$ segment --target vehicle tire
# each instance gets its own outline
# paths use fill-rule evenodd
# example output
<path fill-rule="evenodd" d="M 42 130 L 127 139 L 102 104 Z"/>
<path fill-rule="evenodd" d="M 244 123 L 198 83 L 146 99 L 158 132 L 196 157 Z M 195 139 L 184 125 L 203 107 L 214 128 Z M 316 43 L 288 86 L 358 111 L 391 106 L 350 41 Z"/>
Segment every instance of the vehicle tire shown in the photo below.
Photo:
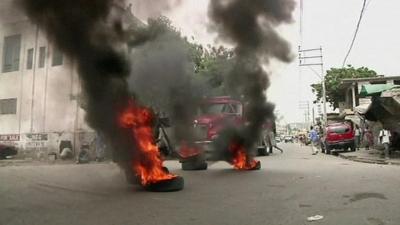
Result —
<path fill-rule="evenodd" d="M 330 153 L 331 155 L 331 147 L 329 145 L 325 144 L 325 153 L 329 155 Z"/>
<path fill-rule="evenodd" d="M 190 161 L 186 162 L 182 162 L 181 165 L 182 170 L 187 171 L 203 170 L 207 170 L 208 166 L 207 162 L 205 161 Z"/>
<path fill-rule="evenodd" d="M 174 178 L 169 180 L 161 181 L 157 183 L 151 184 L 142 187 L 147 191 L 154 192 L 170 192 L 179 191 L 183 189 L 184 187 L 184 180 L 182 177 L 178 176 Z"/>

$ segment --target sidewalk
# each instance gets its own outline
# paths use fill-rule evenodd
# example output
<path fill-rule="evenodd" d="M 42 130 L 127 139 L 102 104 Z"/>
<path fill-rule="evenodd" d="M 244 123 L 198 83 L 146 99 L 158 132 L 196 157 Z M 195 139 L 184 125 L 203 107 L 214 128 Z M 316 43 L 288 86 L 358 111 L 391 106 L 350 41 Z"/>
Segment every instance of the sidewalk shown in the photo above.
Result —
<path fill-rule="evenodd" d="M 76 164 L 76 160 L 72 159 L 68 160 L 44 160 L 26 159 L 7 159 L 3 160 L 0 160 L 0 169 L 1 167 L 14 166 L 30 166 L 35 165 L 33 166 L 48 165 L 74 165 Z M 108 159 L 101 162 L 98 162 L 94 160 L 91 161 L 87 164 L 96 164 L 109 163 L 113 161 Z"/>
<path fill-rule="evenodd" d="M 390 158 L 386 160 L 386 159 L 381 156 L 382 151 L 373 149 L 368 150 L 362 149 L 355 152 L 342 152 L 338 154 L 340 158 L 348 159 L 354 161 L 368 163 L 379 164 L 383 164 L 400 165 L 400 153 L 398 152 L 393 152 Z"/>

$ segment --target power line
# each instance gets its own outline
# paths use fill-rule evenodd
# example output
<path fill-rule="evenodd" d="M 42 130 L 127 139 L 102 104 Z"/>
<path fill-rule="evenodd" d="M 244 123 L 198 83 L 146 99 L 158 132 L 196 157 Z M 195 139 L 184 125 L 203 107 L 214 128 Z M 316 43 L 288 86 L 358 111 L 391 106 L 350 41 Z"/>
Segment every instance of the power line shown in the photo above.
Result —
<path fill-rule="evenodd" d="M 348 51 L 344 59 L 342 66 L 343 67 L 345 66 L 347 59 L 352 49 L 358 33 L 361 22 L 362 19 L 364 14 L 367 2 L 367 0 L 363 0 L 363 4 L 360 15 L 356 28 L 353 38 Z"/>

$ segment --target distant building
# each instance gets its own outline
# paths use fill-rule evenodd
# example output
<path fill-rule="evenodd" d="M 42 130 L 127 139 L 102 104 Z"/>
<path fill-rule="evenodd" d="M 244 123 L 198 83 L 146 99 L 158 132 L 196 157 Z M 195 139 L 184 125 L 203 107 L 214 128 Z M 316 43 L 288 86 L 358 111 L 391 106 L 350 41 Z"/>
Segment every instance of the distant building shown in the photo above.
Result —
<path fill-rule="evenodd" d="M 383 128 L 391 130 L 394 133 L 400 134 L 400 113 L 398 113 L 400 109 L 399 91 L 400 80 L 400 76 L 385 77 L 381 76 L 380 77 L 370 78 L 342 79 L 341 87 L 345 94 L 344 102 L 340 103 L 340 111 L 342 116 L 346 119 L 351 120 L 362 128 L 369 127 L 372 131 L 374 135 L 374 143 L 379 144 L 378 137 L 379 131 Z M 393 140 L 393 144 L 400 148 L 400 139 L 396 139 L 396 141 Z"/>
<path fill-rule="evenodd" d="M 360 95 L 361 89 L 363 85 L 374 84 L 387 84 L 400 85 L 400 76 L 393 76 L 389 77 L 379 76 L 380 77 L 366 78 L 361 78 L 343 79 L 340 87 L 343 91 L 345 93 L 345 97 L 344 101 L 339 103 L 339 110 L 341 113 L 346 110 L 354 111 L 354 108 L 361 105 L 367 105 L 371 103 L 371 97 L 361 97 Z"/>

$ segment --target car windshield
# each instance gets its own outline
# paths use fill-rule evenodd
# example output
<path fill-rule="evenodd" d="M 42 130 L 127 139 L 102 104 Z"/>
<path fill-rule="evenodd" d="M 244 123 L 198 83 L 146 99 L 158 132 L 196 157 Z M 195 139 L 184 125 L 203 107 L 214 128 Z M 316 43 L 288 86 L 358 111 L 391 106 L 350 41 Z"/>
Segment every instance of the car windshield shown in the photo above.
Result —
<path fill-rule="evenodd" d="M 199 109 L 199 115 L 215 114 L 228 113 L 236 113 L 236 110 L 232 106 L 231 104 L 223 103 L 216 103 L 212 104 L 206 104 L 202 105 Z"/>
<path fill-rule="evenodd" d="M 350 129 L 348 127 L 342 126 L 338 126 L 336 127 L 330 127 L 329 130 L 331 133 L 342 134 L 349 132 Z"/>

